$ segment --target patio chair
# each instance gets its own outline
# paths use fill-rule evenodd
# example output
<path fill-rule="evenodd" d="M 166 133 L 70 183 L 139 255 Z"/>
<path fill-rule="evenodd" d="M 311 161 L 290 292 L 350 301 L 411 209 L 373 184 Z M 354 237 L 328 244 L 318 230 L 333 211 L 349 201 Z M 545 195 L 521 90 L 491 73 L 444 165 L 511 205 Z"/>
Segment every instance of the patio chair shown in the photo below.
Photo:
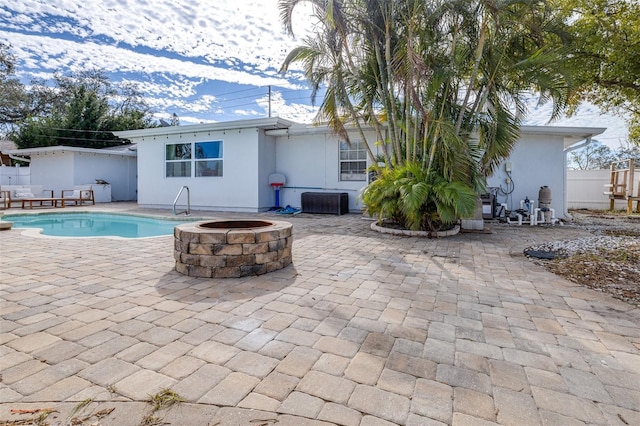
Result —
<path fill-rule="evenodd" d="M 77 186 L 70 190 L 62 190 L 61 193 L 64 205 L 70 205 L 71 201 L 75 205 L 82 205 L 86 202 L 90 202 L 95 206 L 95 201 L 94 192 L 91 186 Z"/>
<path fill-rule="evenodd" d="M 10 192 L 8 191 L 4 190 L 0 191 L 0 208 L 5 209 L 9 208 L 10 200 Z"/>

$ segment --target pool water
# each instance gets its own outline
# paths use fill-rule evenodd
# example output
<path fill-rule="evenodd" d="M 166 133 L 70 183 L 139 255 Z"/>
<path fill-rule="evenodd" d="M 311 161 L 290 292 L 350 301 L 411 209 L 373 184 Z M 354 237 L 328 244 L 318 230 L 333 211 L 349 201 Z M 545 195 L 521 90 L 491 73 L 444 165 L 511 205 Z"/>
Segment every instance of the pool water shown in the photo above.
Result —
<path fill-rule="evenodd" d="M 175 226 L 191 220 L 165 220 L 133 215 L 102 213 L 45 213 L 32 215 L 5 215 L 0 218 L 4 221 L 13 222 L 13 228 L 37 228 L 42 229 L 42 234 L 50 236 L 69 237 L 112 237 L 133 238 L 150 237 L 168 235 L 172 235 Z"/>

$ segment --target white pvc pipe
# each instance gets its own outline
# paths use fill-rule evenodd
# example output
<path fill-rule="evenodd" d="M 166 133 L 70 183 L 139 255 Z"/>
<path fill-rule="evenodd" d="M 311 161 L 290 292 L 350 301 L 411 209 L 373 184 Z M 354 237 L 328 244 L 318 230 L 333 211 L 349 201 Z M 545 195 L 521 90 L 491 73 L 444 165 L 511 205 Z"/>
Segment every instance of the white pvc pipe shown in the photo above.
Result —
<path fill-rule="evenodd" d="M 534 217 L 537 225 L 539 223 L 544 223 L 545 221 L 544 213 L 541 208 L 536 208 L 534 211 Z M 540 218 L 538 218 L 538 215 L 540 215 Z"/>
<path fill-rule="evenodd" d="M 518 225 L 522 225 L 524 221 L 527 222 L 532 226 L 540 224 L 546 223 L 545 215 L 545 211 L 540 208 L 534 208 L 535 202 L 534 200 L 530 200 L 529 220 L 525 221 L 523 215 L 519 213 L 515 213 L 518 220 Z M 552 226 L 559 220 L 555 216 L 555 209 L 550 208 L 549 210 L 551 216 L 549 222 Z M 523 211 L 524 209 L 524 200 L 520 200 L 520 206 Z M 506 211 L 506 204 L 502 202 L 501 206 L 505 206 Z M 511 223 L 511 222 L 507 216 L 507 223 Z"/>

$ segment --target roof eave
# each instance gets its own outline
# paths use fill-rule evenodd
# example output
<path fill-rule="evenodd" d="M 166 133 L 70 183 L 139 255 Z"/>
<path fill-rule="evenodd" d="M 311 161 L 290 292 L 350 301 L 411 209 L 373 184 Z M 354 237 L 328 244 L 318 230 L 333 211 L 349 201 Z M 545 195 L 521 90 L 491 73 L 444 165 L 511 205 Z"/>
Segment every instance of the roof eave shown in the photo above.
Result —
<path fill-rule="evenodd" d="M 8 150 L 7 153 L 15 155 L 22 155 L 20 156 L 44 153 L 66 152 L 64 151 L 91 154 L 109 155 L 132 156 L 137 156 L 137 152 L 134 150 L 121 151 L 115 150 L 108 150 L 89 148 L 62 146 L 49 146 L 45 147 L 37 147 L 24 149 Z"/>
<path fill-rule="evenodd" d="M 114 131 L 113 134 L 121 138 L 126 139 L 150 137 L 162 135 L 167 135 L 227 130 L 243 129 L 248 128 L 257 128 L 266 130 L 275 129 L 285 129 L 291 127 L 295 122 L 277 117 L 267 117 L 269 118 L 231 121 L 180 126 L 159 127 L 135 130 L 121 131 Z"/>
<path fill-rule="evenodd" d="M 596 127 L 584 127 L 562 126 L 520 126 L 520 134 L 536 135 L 559 136 L 563 138 L 563 144 L 565 148 L 570 146 L 582 140 L 585 140 L 601 134 L 605 132 L 608 128 Z"/>

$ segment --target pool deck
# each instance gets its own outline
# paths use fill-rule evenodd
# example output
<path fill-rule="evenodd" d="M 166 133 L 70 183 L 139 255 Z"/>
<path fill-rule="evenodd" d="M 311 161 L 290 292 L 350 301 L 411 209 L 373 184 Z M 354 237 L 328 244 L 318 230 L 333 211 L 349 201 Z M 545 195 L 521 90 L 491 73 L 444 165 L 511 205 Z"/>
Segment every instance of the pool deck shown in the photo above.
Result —
<path fill-rule="evenodd" d="M 293 264 L 284 269 L 256 277 L 210 279 L 185 277 L 174 270 L 172 236 L 132 240 L 35 237 L 16 229 L 0 232 L 0 423 L 38 416 L 34 414 L 12 414 L 10 410 L 55 408 L 46 421 L 66 426 L 73 417 L 88 425 L 139 425 L 154 419 L 175 425 L 367 425 L 640 425 L 640 309 L 558 277 L 525 258 L 521 251 L 530 244 L 589 235 L 583 230 L 569 226 L 543 227 L 491 225 L 492 233 L 465 234 L 439 239 L 400 237 L 376 233 L 360 215 L 328 216 L 193 212 L 194 217 L 275 219 L 293 223 Z M 170 211 L 141 209 L 128 202 L 78 207 L 78 211 L 124 211 L 172 216 Z M 172 389 L 186 401 L 154 412 L 147 400 L 162 389 Z"/>

